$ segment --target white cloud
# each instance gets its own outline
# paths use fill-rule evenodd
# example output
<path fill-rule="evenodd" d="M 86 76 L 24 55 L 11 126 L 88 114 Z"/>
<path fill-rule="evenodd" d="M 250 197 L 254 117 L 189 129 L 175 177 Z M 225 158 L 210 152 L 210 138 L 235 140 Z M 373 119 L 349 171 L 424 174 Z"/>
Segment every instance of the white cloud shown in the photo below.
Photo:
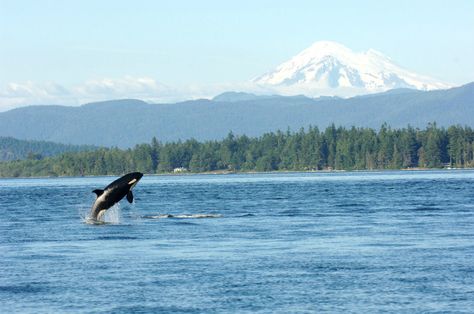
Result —
<path fill-rule="evenodd" d="M 166 100 L 173 93 L 173 89 L 151 78 L 145 77 L 135 77 L 127 76 L 120 79 L 112 79 L 108 78 L 97 80 L 89 80 L 80 85 L 73 88 L 72 91 L 77 96 L 81 103 L 102 100 L 129 98 L 140 99 L 146 101 Z"/>
<path fill-rule="evenodd" d="M 43 98 L 44 97 L 60 97 L 69 96 L 69 91 L 60 85 L 51 82 L 38 85 L 32 82 L 28 81 L 22 84 L 18 83 L 12 83 L 8 84 L 4 90 L 0 94 L 1 96 L 6 97 L 29 97 L 34 96 Z"/>
<path fill-rule="evenodd" d="M 77 105 L 77 99 L 71 94 L 69 90 L 58 84 L 50 82 L 41 84 L 37 84 L 30 81 L 20 83 L 10 83 L 4 88 L 0 90 L 0 111 L 3 111 L 22 106 L 44 104 L 54 104 Z"/>
<path fill-rule="evenodd" d="M 122 78 L 115 79 L 109 78 L 89 80 L 75 86 L 68 88 L 52 82 L 39 84 L 29 81 L 21 83 L 10 83 L 2 89 L 0 87 L 0 112 L 23 106 L 34 105 L 48 105 L 55 104 L 59 105 L 76 106 L 91 102 L 126 98 L 139 99 L 151 103 L 171 103 L 202 98 L 211 98 L 223 92 L 230 91 L 240 91 L 258 94 L 272 94 L 291 95 L 304 94 L 309 96 L 334 95 L 336 91 L 329 89 L 325 90 L 315 89 L 310 86 L 296 86 L 286 88 L 258 85 L 252 82 L 230 83 L 207 85 L 201 85 L 197 84 L 179 87 L 170 87 L 158 82 L 152 78 L 146 77 L 135 77 L 127 76 Z M 346 97 L 363 93 L 358 90 L 339 90 L 338 93 Z"/>
<path fill-rule="evenodd" d="M 17 107 L 32 105 L 50 105 L 52 104 L 76 106 L 85 103 L 106 100 L 126 98 L 134 98 L 154 102 L 165 102 L 169 99 L 173 99 L 177 97 L 177 91 L 158 82 L 152 78 L 144 77 L 135 77 L 128 76 L 118 79 L 114 79 L 108 78 L 96 80 L 90 80 L 78 85 L 68 88 L 52 82 L 44 83 L 36 83 L 29 81 L 19 83 L 15 82 L 7 84 L 4 88 L 0 88 L 0 111 L 5 111 Z"/>
<path fill-rule="evenodd" d="M 205 98 L 209 99 L 221 93 L 226 92 L 232 91 L 253 93 L 266 95 L 267 94 L 274 94 L 274 91 L 258 85 L 252 82 L 241 82 L 237 83 L 226 83 L 207 85 L 201 85 L 195 84 L 184 87 L 178 89 L 180 95 L 184 97 L 181 98 L 187 100 L 192 99 Z"/>
<path fill-rule="evenodd" d="M 144 78 L 126 77 L 122 79 L 110 79 L 90 80 L 79 86 L 74 88 L 74 90 L 78 95 L 87 96 L 85 97 L 94 96 L 131 96 L 135 95 L 142 96 L 156 95 L 166 91 L 167 87 L 157 82 L 153 79 L 144 77 Z"/>
<path fill-rule="evenodd" d="M 187 100 L 202 98 L 211 98 L 220 93 L 227 91 L 239 91 L 252 92 L 262 94 L 267 94 L 271 92 L 250 82 L 207 85 L 192 85 L 180 87 L 171 87 L 163 84 L 152 78 L 146 77 L 138 77 L 126 76 L 122 78 L 108 78 L 88 80 L 78 85 L 74 86 L 68 88 L 52 82 L 39 84 L 30 81 L 19 83 L 11 83 L 2 89 L 0 87 L 0 111 L 4 111 L 18 107 L 32 105 L 49 105 L 53 104 L 75 106 L 86 103 L 98 101 L 129 98 L 138 99 L 152 103 L 170 103 Z"/>

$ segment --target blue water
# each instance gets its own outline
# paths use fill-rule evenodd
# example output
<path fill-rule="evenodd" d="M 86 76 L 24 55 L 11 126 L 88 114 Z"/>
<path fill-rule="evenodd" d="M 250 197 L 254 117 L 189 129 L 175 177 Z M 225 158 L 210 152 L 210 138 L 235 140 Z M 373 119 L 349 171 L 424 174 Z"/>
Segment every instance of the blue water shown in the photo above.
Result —
<path fill-rule="evenodd" d="M 39 313 L 68 312 L 106 313 L 151 312 L 223 313 L 374 312 L 443 312 L 470 313 L 474 312 L 474 171 L 420 171 L 415 172 L 373 172 L 305 174 L 300 173 L 282 174 L 168 176 L 145 176 L 134 189 L 135 203 L 130 206 L 125 200 L 110 210 L 104 225 L 87 225 L 83 219 L 95 198 L 91 190 L 107 186 L 115 177 L 28 179 L 0 179 L 0 313 L 23 312 Z"/>

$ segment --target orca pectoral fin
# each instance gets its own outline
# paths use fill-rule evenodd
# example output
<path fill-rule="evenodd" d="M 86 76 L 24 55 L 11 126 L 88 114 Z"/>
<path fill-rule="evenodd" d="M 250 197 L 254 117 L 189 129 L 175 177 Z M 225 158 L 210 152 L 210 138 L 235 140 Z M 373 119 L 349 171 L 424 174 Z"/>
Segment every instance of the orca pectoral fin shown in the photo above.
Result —
<path fill-rule="evenodd" d="M 104 190 L 99 189 L 95 189 L 97 190 L 91 191 L 97 195 L 97 197 L 100 197 L 104 192 Z"/>
<path fill-rule="evenodd" d="M 133 194 L 131 190 L 127 193 L 126 197 L 128 202 L 131 203 L 133 202 Z"/>

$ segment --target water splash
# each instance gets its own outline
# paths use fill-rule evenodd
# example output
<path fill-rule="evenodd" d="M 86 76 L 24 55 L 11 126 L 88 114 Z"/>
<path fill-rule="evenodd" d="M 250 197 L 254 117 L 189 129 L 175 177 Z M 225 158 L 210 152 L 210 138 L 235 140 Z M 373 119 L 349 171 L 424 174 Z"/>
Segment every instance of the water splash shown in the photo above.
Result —
<path fill-rule="evenodd" d="M 106 223 L 113 224 L 118 224 L 120 223 L 122 214 L 121 213 L 121 209 L 119 203 L 117 203 L 106 211 L 103 215 L 100 220 Z"/>
<path fill-rule="evenodd" d="M 79 216 L 83 222 L 87 222 L 86 221 L 88 218 L 90 210 L 90 206 L 84 205 L 86 204 L 81 204 L 76 206 L 78 213 Z"/>
<path fill-rule="evenodd" d="M 89 224 L 120 224 L 122 218 L 122 214 L 121 209 L 118 203 L 113 206 L 107 210 L 97 219 L 93 219 L 90 215 L 90 208 L 83 205 L 78 206 L 78 212 L 81 219 L 84 223 Z"/>

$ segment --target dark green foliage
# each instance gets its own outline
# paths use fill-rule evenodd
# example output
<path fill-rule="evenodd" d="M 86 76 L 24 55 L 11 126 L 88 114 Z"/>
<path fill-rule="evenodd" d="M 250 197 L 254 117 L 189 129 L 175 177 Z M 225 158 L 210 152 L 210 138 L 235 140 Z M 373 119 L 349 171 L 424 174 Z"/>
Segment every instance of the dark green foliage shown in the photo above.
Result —
<path fill-rule="evenodd" d="M 267 133 L 257 138 L 250 138 L 246 136 L 235 136 L 232 132 L 222 141 L 199 142 L 194 139 L 163 144 L 153 137 L 151 144 L 136 145 L 133 149 L 103 148 L 92 151 L 78 152 L 69 152 L 56 157 L 44 157 L 40 154 L 31 153 L 26 160 L 0 163 L 0 176 L 6 177 L 31 176 L 117 175 L 133 171 L 140 171 L 146 173 L 163 173 L 170 172 L 177 168 L 184 168 L 191 172 L 222 171 L 270 171 L 343 170 L 390 169 L 411 168 L 415 167 L 434 168 L 449 166 L 460 167 L 474 167 L 474 132 L 470 127 L 452 126 L 447 129 L 438 127 L 433 123 L 423 130 L 413 128 L 393 129 L 385 124 L 377 131 L 369 128 L 345 128 L 332 125 L 323 131 L 313 127 L 293 133 L 289 131 L 285 132 Z"/>
<path fill-rule="evenodd" d="M 46 157 L 58 155 L 67 152 L 90 151 L 98 148 L 90 145 L 70 145 L 55 143 L 53 142 L 41 141 L 21 140 L 10 137 L 0 137 L 0 161 L 6 161 L 26 159 L 31 159 L 38 160 Z"/>

